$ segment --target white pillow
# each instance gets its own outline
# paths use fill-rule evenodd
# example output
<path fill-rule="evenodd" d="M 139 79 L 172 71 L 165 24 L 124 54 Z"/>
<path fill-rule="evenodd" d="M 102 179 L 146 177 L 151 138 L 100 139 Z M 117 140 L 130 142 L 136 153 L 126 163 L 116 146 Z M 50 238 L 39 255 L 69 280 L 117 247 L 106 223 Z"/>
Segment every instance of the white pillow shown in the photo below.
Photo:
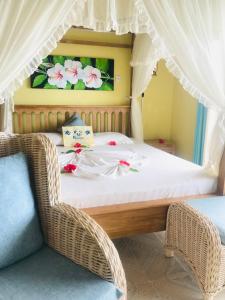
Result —
<path fill-rule="evenodd" d="M 94 144 L 97 146 L 101 145 L 120 144 L 133 144 L 133 142 L 130 138 L 123 134 L 115 132 L 102 132 L 100 133 L 94 133 Z"/>
<path fill-rule="evenodd" d="M 63 139 L 62 134 L 53 132 L 49 132 L 45 133 L 40 133 L 48 137 L 56 146 L 63 145 Z"/>

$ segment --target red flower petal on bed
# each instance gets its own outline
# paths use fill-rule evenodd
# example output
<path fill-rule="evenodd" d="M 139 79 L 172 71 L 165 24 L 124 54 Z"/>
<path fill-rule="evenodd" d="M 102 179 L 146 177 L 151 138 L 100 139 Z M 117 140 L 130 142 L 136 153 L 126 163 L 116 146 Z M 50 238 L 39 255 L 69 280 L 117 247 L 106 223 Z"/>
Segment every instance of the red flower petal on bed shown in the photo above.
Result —
<path fill-rule="evenodd" d="M 68 165 L 64 166 L 64 171 L 67 173 L 72 173 L 73 170 L 74 172 L 77 168 L 77 166 L 73 164 L 66 164 Z"/>
<path fill-rule="evenodd" d="M 82 150 L 83 149 L 79 148 L 75 150 L 76 155 L 77 154 L 80 154 Z"/>
<path fill-rule="evenodd" d="M 124 166 L 130 167 L 128 166 L 130 166 L 130 162 L 129 164 L 128 162 L 124 160 L 120 160 L 119 163 L 119 165 Z"/>
<path fill-rule="evenodd" d="M 107 143 L 107 144 L 111 146 L 116 146 L 117 144 L 117 142 L 113 140 L 112 140 Z"/>
<path fill-rule="evenodd" d="M 78 143 L 75 143 L 74 146 L 76 148 L 82 148 L 82 144 Z"/>

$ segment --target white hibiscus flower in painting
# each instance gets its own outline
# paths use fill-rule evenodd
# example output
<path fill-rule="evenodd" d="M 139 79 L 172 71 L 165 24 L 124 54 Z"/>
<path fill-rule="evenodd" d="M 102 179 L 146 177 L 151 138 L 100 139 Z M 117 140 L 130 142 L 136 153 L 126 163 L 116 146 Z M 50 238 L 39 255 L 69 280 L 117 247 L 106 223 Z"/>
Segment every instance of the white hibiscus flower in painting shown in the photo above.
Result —
<path fill-rule="evenodd" d="M 76 84 L 78 81 L 78 80 L 82 78 L 83 71 L 82 70 L 82 66 L 81 62 L 78 61 L 66 60 L 64 64 L 66 75 L 67 80 L 72 84 Z"/>
<path fill-rule="evenodd" d="M 93 88 L 97 88 L 101 87 L 102 83 L 103 83 L 101 78 L 101 74 L 100 70 L 91 66 L 86 66 L 83 71 L 83 80 L 86 86 L 86 87 Z"/>
<path fill-rule="evenodd" d="M 49 69 L 48 69 L 47 73 L 48 77 L 49 75 L 48 82 L 50 85 L 54 85 L 58 87 L 59 88 L 65 88 L 67 83 L 66 75 L 64 67 L 60 64 L 58 62 L 55 66 Z"/>

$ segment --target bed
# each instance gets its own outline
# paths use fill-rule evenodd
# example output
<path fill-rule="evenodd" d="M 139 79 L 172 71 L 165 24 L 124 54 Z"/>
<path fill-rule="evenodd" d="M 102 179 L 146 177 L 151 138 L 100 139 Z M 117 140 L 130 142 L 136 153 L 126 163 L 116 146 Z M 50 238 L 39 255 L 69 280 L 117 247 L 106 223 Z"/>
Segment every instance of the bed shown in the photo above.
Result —
<path fill-rule="evenodd" d="M 119 146 L 125 150 L 134 151 L 145 156 L 146 160 L 140 172 L 116 179 L 106 178 L 99 180 L 86 180 L 82 178 L 76 178 L 63 173 L 62 178 L 62 200 L 70 204 L 83 210 L 91 216 L 101 225 L 111 238 L 117 238 L 141 233 L 161 231 L 165 229 L 168 206 L 173 202 L 180 201 L 190 198 L 196 198 L 205 197 L 217 193 L 223 194 L 224 188 L 224 176 L 225 160 L 223 156 L 221 163 L 219 178 L 205 173 L 202 168 L 191 163 L 154 148 L 145 144 L 135 143 Z M 41 106 L 37 105 L 33 106 L 16 105 L 13 118 L 14 132 L 23 134 L 33 132 L 53 132 L 61 124 L 75 112 L 79 113 L 87 125 L 92 125 L 94 132 L 119 132 L 129 136 L 130 134 L 130 106 Z M 58 149 L 59 153 L 64 150 L 60 146 Z M 97 151 L 101 151 L 101 147 L 97 147 Z"/>

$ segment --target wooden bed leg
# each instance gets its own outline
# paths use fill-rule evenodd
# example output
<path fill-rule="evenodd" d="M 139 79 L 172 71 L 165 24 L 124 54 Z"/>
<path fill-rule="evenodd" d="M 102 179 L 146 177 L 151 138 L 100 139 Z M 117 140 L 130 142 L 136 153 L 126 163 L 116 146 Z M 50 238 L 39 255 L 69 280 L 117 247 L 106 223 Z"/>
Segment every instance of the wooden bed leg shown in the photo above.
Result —
<path fill-rule="evenodd" d="M 170 248 L 165 247 L 164 251 L 165 257 L 169 258 L 174 257 L 174 250 Z"/>

